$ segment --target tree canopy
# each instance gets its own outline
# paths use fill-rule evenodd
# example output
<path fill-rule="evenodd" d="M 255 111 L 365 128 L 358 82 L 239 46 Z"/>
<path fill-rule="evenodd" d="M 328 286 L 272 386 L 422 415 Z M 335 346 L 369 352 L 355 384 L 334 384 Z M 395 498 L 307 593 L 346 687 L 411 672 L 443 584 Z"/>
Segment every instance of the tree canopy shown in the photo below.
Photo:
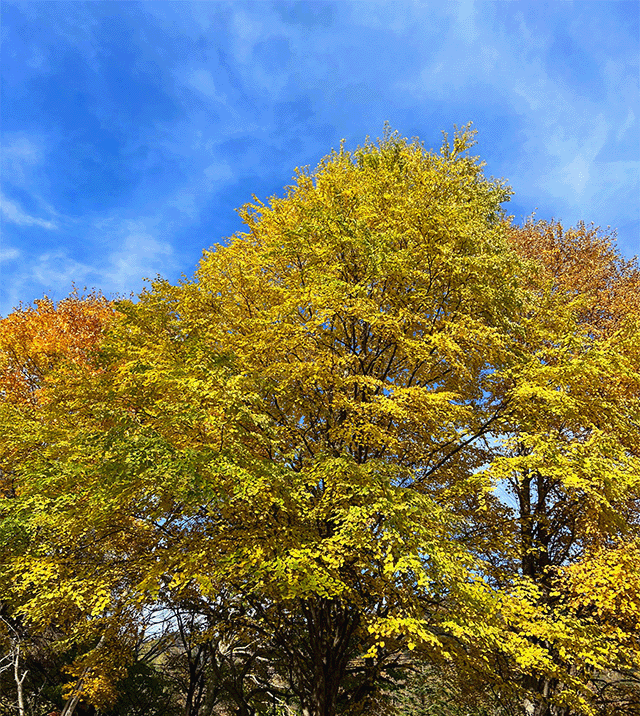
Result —
<path fill-rule="evenodd" d="M 616 249 L 614 237 L 582 224 L 566 231 L 557 221 L 514 224 L 502 208 L 512 192 L 504 182 L 484 177 L 482 161 L 469 155 L 474 133 L 466 126 L 435 153 L 390 131 L 354 151 L 334 151 L 313 171 L 300 169 L 283 196 L 247 204 L 239 211 L 247 230 L 205 252 L 195 276 L 174 286 L 160 278 L 134 301 L 107 302 L 94 294 L 20 309 L 0 322 L 0 539 L 1 615 L 19 702 L 26 714 L 24 688 L 40 688 L 21 664 L 38 663 L 38 643 L 67 656 L 57 697 L 67 716 L 84 705 L 115 713 L 136 674 L 165 674 L 157 698 L 188 716 L 207 713 L 332 715 L 400 713 L 401 694 L 416 671 L 445 681 L 461 701 L 495 714 L 622 714 L 638 708 L 639 638 L 637 631 L 640 470 L 640 271 Z M 173 702 L 167 680 L 181 684 Z"/>

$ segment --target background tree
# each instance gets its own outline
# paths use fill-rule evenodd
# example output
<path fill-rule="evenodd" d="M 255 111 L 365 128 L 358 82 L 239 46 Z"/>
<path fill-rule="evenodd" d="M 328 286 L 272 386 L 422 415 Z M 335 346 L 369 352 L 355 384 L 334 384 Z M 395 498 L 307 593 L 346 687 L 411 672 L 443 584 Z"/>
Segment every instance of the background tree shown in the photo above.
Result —
<path fill-rule="evenodd" d="M 54 703 L 61 698 L 61 685 L 66 680 L 61 668 L 65 665 L 64 653 L 69 651 L 64 632 L 49 623 L 39 630 L 21 610 L 26 600 L 20 594 L 13 566 L 25 559 L 31 548 L 38 548 L 43 537 L 35 524 L 23 518 L 31 509 L 36 515 L 44 506 L 22 501 L 22 496 L 29 491 L 28 479 L 23 479 L 24 467 L 42 447 L 42 427 L 51 420 L 47 387 L 48 375 L 87 365 L 88 356 L 101 338 L 103 329 L 115 317 L 112 306 L 98 294 L 79 295 L 75 293 L 56 304 L 46 298 L 36 301 L 34 306 L 21 307 L 0 322 L 0 468 L 0 616 L 5 627 L 2 631 L 8 649 L 19 644 L 24 679 L 22 686 L 25 712 L 34 713 L 48 701 Z M 3 691 L 8 695 L 16 691 L 17 683 L 11 686 L 4 673 Z"/>
<path fill-rule="evenodd" d="M 638 369 L 640 272 L 635 261 L 625 261 L 615 247 L 614 237 L 582 224 L 566 231 L 559 223 L 530 222 L 510 230 L 510 240 L 519 253 L 537 267 L 529 279 L 533 300 L 518 317 L 522 332 L 520 340 L 530 359 L 508 375 L 508 388 L 513 398 L 510 412 L 501 418 L 494 440 L 501 446 L 487 472 L 506 492 L 507 500 L 499 500 L 499 511 L 487 516 L 489 558 L 495 580 L 501 587 L 521 576 L 536 587 L 535 596 L 559 621 L 568 613 L 578 620 L 589 639 L 570 648 L 548 637 L 533 631 L 532 643 L 550 650 L 550 667 L 519 676 L 507 670 L 509 680 L 518 680 L 529 694 L 525 699 L 528 712 L 536 714 L 568 714 L 578 708 L 568 683 L 583 673 L 584 699 L 597 701 L 598 682 L 605 674 L 602 667 L 627 669 L 637 663 L 637 632 L 627 620 L 627 631 L 607 629 L 601 613 L 597 619 L 593 609 L 578 608 L 575 592 L 568 607 L 565 576 L 590 573 L 591 600 L 617 599 L 607 594 L 603 555 L 608 554 L 612 560 L 637 539 L 640 474 L 638 443 Z M 632 701 L 600 703 L 603 712 L 628 712 Z M 630 560 L 623 580 L 635 580 Z M 592 561 L 594 553 L 600 556 L 597 569 Z M 594 570 L 604 578 L 594 581 Z"/>

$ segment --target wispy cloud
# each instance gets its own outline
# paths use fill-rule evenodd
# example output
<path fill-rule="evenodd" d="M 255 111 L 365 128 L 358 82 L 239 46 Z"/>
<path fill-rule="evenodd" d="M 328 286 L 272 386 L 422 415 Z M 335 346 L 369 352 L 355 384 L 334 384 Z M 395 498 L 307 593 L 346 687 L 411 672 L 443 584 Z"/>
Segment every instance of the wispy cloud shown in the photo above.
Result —
<path fill-rule="evenodd" d="M 54 222 L 31 216 L 24 212 L 17 203 L 0 194 L 0 210 L 5 221 L 13 223 L 19 226 L 35 226 L 51 230 L 59 228 Z"/>
<path fill-rule="evenodd" d="M 94 273 L 94 269 L 88 264 L 76 260 L 68 256 L 67 252 L 63 250 L 41 253 L 36 259 L 32 266 L 32 276 L 43 288 L 47 294 L 52 295 L 57 287 L 66 294 L 73 284 L 83 284 Z"/>
<path fill-rule="evenodd" d="M 629 129 L 634 125 L 636 118 L 632 108 L 628 108 L 627 116 L 624 122 L 619 129 L 616 136 L 617 141 L 621 141 L 624 136 Z"/>
<path fill-rule="evenodd" d="M 198 214 L 198 210 L 196 202 L 196 194 L 188 189 L 178 190 L 174 197 L 167 201 L 168 206 L 174 207 L 181 213 L 194 220 Z"/>
<path fill-rule="evenodd" d="M 151 233 L 151 229 L 145 221 L 126 221 L 121 230 L 124 234 L 119 243 L 118 247 L 107 256 L 107 263 L 102 272 L 104 283 L 111 291 L 122 293 L 140 285 L 143 278 L 151 278 L 160 273 L 166 273 L 171 267 L 173 255 L 173 250 L 169 242 L 160 240 Z"/>
<path fill-rule="evenodd" d="M 107 220 L 99 221 L 95 227 L 87 227 L 87 232 L 93 232 L 87 252 L 74 256 L 69 247 L 63 246 L 57 249 L 33 254 L 29 254 L 14 248 L 6 248 L 0 252 L 2 263 L 22 257 L 24 259 L 18 268 L 13 270 L 10 285 L 5 285 L 0 306 L 0 314 L 5 315 L 24 298 L 25 288 L 29 289 L 29 300 L 45 294 L 56 300 L 66 296 L 75 284 L 80 288 L 97 288 L 109 297 L 122 296 L 141 289 L 145 278 L 154 278 L 157 274 L 165 275 L 175 268 L 175 257 L 171 244 L 154 235 L 160 220 L 152 219 L 131 221 Z M 99 244 L 113 247 L 110 251 L 101 253 L 98 249 Z"/>
<path fill-rule="evenodd" d="M 233 177 L 233 171 L 230 166 L 226 161 L 222 161 L 212 163 L 204 169 L 204 174 L 206 178 L 208 188 L 212 191 L 215 187 L 230 181 Z"/>
<path fill-rule="evenodd" d="M 636 126 L 637 91 L 637 60 L 613 53 L 610 49 L 584 45 L 580 27 L 598 35 L 607 32 L 594 25 L 595 16 L 579 7 L 571 16 L 572 26 L 543 23 L 528 3 L 513 3 L 513 10 L 503 3 L 484 3 L 482 13 L 473 13 L 473 3 L 455 4 L 456 13 L 450 29 L 414 75 L 405 76 L 398 84 L 404 92 L 420 101 L 450 102 L 452 92 L 467 97 L 474 93 L 486 99 L 462 103 L 473 108 L 482 146 L 493 150 L 506 140 L 512 144 L 514 150 L 492 166 L 512 181 L 519 201 L 532 207 L 546 207 L 546 212 L 571 223 L 600 213 L 627 224 L 637 219 L 638 172 L 640 165 L 637 148 L 630 145 L 631 129 Z M 564 26 L 569 39 L 558 40 L 559 27 Z M 487 126 L 495 130 L 495 136 L 485 136 Z M 460 52 L 460 40 L 465 41 L 465 52 Z M 495 120 L 504 117 L 503 127 Z"/>
<path fill-rule="evenodd" d="M 14 248 L 10 248 L 4 249 L 0 248 L 0 262 L 13 260 L 17 259 L 20 255 L 20 251 Z"/>
<path fill-rule="evenodd" d="M 194 88 L 203 94 L 214 100 L 224 101 L 218 95 L 217 89 L 212 75 L 210 71 L 206 69 L 201 68 L 192 71 L 188 78 L 188 83 Z"/>
<path fill-rule="evenodd" d="M 598 183 L 602 180 L 596 173 L 595 160 L 611 132 L 611 128 L 603 114 L 591 117 L 587 127 L 584 122 L 579 124 L 579 133 L 570 134 L 562 130 L 562 125 L 557 124 L 545 143 L 545 147 L 551 159 L 552 167 L 544 189 L 560 197 L 567 196 L 567 188 L 574 200 L 580 201 L 590 181 Z"/>
<path fill-rule="evenodd" d="M 12 135 L 5 132 L 1 149 L 2 175 L 3 182 L 9 182 L 15 185 L 23 185 L 29 178 L 31 169 L 40 163 L 42 154 L 39 146 L 32 139 L 20 134 Z"/>

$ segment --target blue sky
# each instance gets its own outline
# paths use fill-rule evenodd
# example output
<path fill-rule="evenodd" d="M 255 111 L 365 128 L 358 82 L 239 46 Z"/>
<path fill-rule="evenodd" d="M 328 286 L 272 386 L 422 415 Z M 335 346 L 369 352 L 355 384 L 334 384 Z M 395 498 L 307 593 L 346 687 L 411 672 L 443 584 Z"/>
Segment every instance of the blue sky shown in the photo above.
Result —
<path fill-rule="evenodd" d="M 59 300 L 75 285 L 98 288 L 109 296 L 140 291 L 144 278 L 159 274 L 173 281 L 193 273 L 203 250 L 243 227 L 234 210 L 250 199 L 281 193 L 297 166 L 314 165 L 344 138 L 348 148 L 381 135 L 386 120 L 404 136 L 419 136 L 428 148 L 439 148 L 442 132 L 472 120 L 478 132 L 476 152 L 487 162 L 486 174 L 507 179 L 516 193 L 507 209 L 519 221 L 536 210 L 538 218 L 560 218 L 566 226 L 581 220 L 617 229 L 620 246 L 627 257 L 640 253 L 640 2 L 615 0 L 374 2 L 230 2 L 16 2 L 2 0 L 2 128 L 0 314 L 46 294 Z"/>

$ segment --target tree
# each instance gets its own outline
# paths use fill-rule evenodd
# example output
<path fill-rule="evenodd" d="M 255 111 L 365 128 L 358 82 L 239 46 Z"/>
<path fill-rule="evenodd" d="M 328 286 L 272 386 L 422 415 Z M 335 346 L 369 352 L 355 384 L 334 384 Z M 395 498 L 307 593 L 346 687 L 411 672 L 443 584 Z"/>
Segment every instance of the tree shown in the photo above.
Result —
<path fill-rule="evenodd" d="M 506 242 L 499 205 L 509 194 L 501 184 L 483 179 L 478 161 L 465 155 L 471 137 L 463 131 L 437 156 L 392 135 L 353 154 L 343 151 L 329 156 L 314 175 L 301 172 L 285 198 L 245 207 L 242 214 L 250 232 L 205 255 L 195 281 L 173 293 L 182 330 L 215 355 L 230 357 L 232 376 L 226 383 L 225 414 L 231 424 L 227 441 L 237 470 L 222 492 L 232 498 L 215 517 L 220 527 L 214 539 L 225 559 L 212 558 L 208 571 L 248 598 L 256 635 L 264 634 L 281 660 L 273 663 L 298 700 L 303 713 L 329 714 L 363 705 L 401 649 L 419 644 L 437 654 L 465 635 L 484 624 L 487 593 L 474 577 L 472 555 L 457 537 L 456 495 L 465 500 L 473 474 L 489 454 L 482 441 L 506 404 L 485 399 L 496 368 L 514 359 L 510 349 L 508 309 L 519 300 L 517 288 L 503 277 L 515 274 L 516 261 Z M 457 615 L 446 603 L 459 604 Z"/>
<path fill-rule="evenodd" d="M 598 684 L 612 668 L 627 670 L 637 663 L 639 642 L 635 628 L 627 618 L 626 629 L 608 627 L 602 612 L 585 607 L 589 603 L 617 602 L 602 566 L 608 558 L 616 563 L 638 538 L 640 472 L 638 430 L 640 385 L 638 369 L 640 272 L 635 261 L 625 261 L 616 249 L 613 237 L 583 224 L 566 231 L 558 222 L 530 222 L 510 230 L 510 240 L 520 255 L 535 261 L 536 271 L 529 277 L 533 300 L 519 316 L 522 343 L 530 359 L 508 374 L 512 403 L 510 412 L 501 418 L 494 440 L 499 447 L 487 473 L 510 497 L 508 506 L 501 506 L 501 519 L 492 513 L 484 527 L 493 535 L 487 542 L 494 579 L 502 587 L 518 576 L 534 587 L 533 596 L 560 624 L 569 616 L 588 639 L 562 644 L 569 634 L 558 630 L 556 640 L 533 630 L 531 642 L 547 651 L 551 659 L 547 666 L 519 676 L 510 671 L 508 679 L 521 681 L 529 714 L 567 714 L 580 707 L 568 685 L 582 674 L 584 700 L 599 702 L 602 709 L 617 709 L 613 699 L 598 696 Z M 630 559 L 619 572 L 625 582 L 636 579 Z M 576 575 L 584 576 L 583 607 L 576 595 Z M 631 701 L 618 706 L 628 714 Z"/>
<path fill-rule="evenodd" d="M 391 132 L 355 151 L 332 152 L 315 171 L 299 171 L 284 197 L 246 205 L 240 212 L 248 231 L 205 253 L 195 278 L 176 287 L 159 280 L 135 302 L 118 303 L 118 315 L 84 362 L 63 361 L 46 375 L 46 400 L 14 429 L 14 443 L 26 446 L 14 464 L 21 493 L 2 504 L 7 520 L 32 536 L 5 563 L 20 614 L 34 624 L 72 623 L 85 647 L 74 671 L 83 698 L 98 701 L 115 694 L 144 613 L 161 605 L 182 621 L 182 659 L 190 671 L 186 715 L 219 697 L 245 716 L 288 705 L 305 716 L 330 716 L 392 709 L 392 694 L 415 663 L 475 685 L 507 708 L 524 703 L 549 706 L 536 684 L 542 677 L 558 707 L 589 714 L 598 697 L 590 685 L 595 670 L 619 666 L 630 643 L 608 646 L 600 624 L 580 607 L 569 573 L 549 572 L 545 526 L 555 515 L 550 507 L 538 523 L 524 510 L 544 479 L 551 479 L 555 505 L 572 505 L 582 495 L 585 509 L 575 511 L 580 545 L 597 547 L 632 521 L 631 489 L 637 465 L 629 422 L 636 405 L 637 337 L 629 318 L 621 315 L 615 330 L 596 329 L 582 293 L 550 284 L 545 266 L 522 257 L 501 206 L 511 192 L 501 182 L 484 178 L 479 160 L 468 155 L 473 133 L 465 127 L 436 154 Z M 511 483 L 522 492 L 521 514 L 510 511 L 494 488 Z M 553 538 L 572 562 L 577 541 L 562 528 Z M 613 423 L 596 426 L 598 413 Z"/>
<path fill-rule="evenodd" d="M 24 467 L 42 448 L 43 426 L 53 428 L 46 380 L 54 373 L 61 375 L 80 366 L 86 366 L 89 354 L 101 338 L 103 330 L 114 317 L 113 307 L 99 294 L 80 296 L 76 292 L 56 305 L 46 297 L 35 302 L 34 306 L 21 307 L 0 322 L 0 428 L 2 435 L 0 447 L 0 617 L 5 627 L 6 637 L 14 655 L 16 672 L 21 658 L 26 669 L 16 681 L 19 709 L 25 713 L 25 699 L 21 692 L 29 693 L 28 706 L 35 709 L 37 700 L 51 697 L 64 678 L 60 670 L 60 655 L 69 650 L 64 645 L 64 633 L 47 625 L 40 631 L 21 610 L 25 600 L 18 592 L 14 565 L 26 560 L 30 550 L 41 548 L 37 515 L 44 506 L 37 503 L 38 493 L 29 494 L 28 479 L 23 480 Z M 23 518 L 32 511 L 36 522 Z"/>

